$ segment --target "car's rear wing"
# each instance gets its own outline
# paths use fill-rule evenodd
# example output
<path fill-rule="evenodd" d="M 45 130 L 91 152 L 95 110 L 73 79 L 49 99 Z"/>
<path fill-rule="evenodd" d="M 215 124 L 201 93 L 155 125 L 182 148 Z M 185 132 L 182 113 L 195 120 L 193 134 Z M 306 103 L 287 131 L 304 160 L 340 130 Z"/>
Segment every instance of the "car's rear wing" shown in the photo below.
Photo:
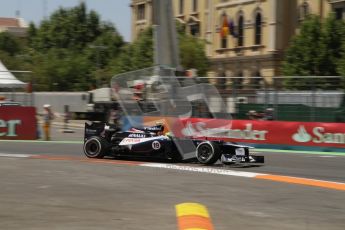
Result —
<path fill-rule="evenodd" d="M 164 126 L 162 125 L 155 125 L 157 126 L 152 126 L 136 127 L 132 127 L 131 131 L 135 131 L 150 132 L 156 133 L 159 132 L 163 132 L 164 130 Z"/>
<path fill-rule="evenodd" d="M 95 136 L 101 136 L 105 129 L 106 123 L 104 122 L 87 122 L 85 123 L 84 136 L 84 140 L 90 137 Z"/>

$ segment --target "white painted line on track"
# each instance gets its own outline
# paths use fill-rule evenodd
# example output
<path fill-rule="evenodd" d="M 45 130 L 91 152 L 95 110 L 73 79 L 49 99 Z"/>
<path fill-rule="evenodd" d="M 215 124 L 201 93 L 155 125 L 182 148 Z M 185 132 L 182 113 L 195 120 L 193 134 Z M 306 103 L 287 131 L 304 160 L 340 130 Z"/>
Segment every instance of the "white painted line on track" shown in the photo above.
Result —
<path fill-rule="evenodd" d="M 252 150 L 253 152 L 264 153 L 269 153 L 273 154 L 278 153 L 285 153 L 300 154 L 317 155 L 327 155 L 345 157 L 345 152 L 328 152 L 322 151 L 324 152 L 318 151 L 308 151 L 292 150 L 274 149 L 261 149 L 257 148 Z"/>
<path fill-rule="evenodd" d="M 0 153 L 0 157 L 17 158 L 45 159 L 48 160 L 71 160 L 83 162 L 108 163 L 112 163 L 120 165 L 127 165 L 147 167 L 165 169 L 177 170 L 187 172 L 187 171 L 192 172 L 206 173 L 210 174 L 219 175 L 233 176 L 257 179 L 294 184 L 298 184 L 307 186 L 311 186 L 336 190 L 345 191 L 345 183 L 330 181 L 326 181 L 314 179 L 295 177 L 280 175 L 258 173 L 241 171 L 235 171 L 227 169 L 223 169 L 207 167 L 185 166 L 176 165 L 172 164 L 150 163 L 146 163 L 138 162 L 137 163 L 121 161 L 90 160 L 83 160 L 78 158 L 58 157 L 51 156 L 47 157 L 42 155 L 20 154 Z"/>
<path fill-rule="evenodd" d="M 28 158 L 33 156 L 35 155 L 27 154 L 14 154 L 4 153 L 0 153 L 0 157 L 16 158 Z"/>
<path fill-rule="evenodd" d="M 195 172 L 223 175 L 242 177 L 259 179 L 287 183 L 296 184 L 319 187 L 337 190 L 345 191 L 345 183 L 319 180 L 315 179 L 303 178 L 279 175 L 257 173 L 240 171 L 236 171 L 220 169 L 201 167 L 185 166 L 171 165 L 167 164 L 149 163 L 145 163 L 138 165 L 140 166 L 156 168 L 160 168 L 177 170 Z"/>
<path fill-rule="evenodd" d="M 182 166 L 169 164 L 149 163 L 143 163 L 145 164 L 140 164 L 140 166 L 156 168 L 170 169 L 184 171 L 196 172 L 213 174 L 222 175 L 235 176 L 242 177 L 253 178 L 260 175 L 267 175 L 265 174 L 258 173 L 239 171 L 228 170 L 213 168 L 202 167 L 188 166 Z"/>

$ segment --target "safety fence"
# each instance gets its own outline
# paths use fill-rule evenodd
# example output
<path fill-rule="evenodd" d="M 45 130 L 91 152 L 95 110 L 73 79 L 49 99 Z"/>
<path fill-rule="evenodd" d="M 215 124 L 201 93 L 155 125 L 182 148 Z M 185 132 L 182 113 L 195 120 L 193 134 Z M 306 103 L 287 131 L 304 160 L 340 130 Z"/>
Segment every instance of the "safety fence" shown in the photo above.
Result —
<path fill-rule="evenodd" d="M 266 120 L 301 121 L 338 122 L 345 122 L 345 107 L 344 80 L 342 77 L 322 76 L 302 76 L 300 77 L 274 77 L 267 80 L 260 77 L 254 77 L 247 79 L 240 77 L 200 78 L 204 81 L 206 80 L 216 86 L 223 98 L 227 103 L 229 112 L 237 119 Z"/>
<path fill-rule="evenodd" d="M 296 121 L 345 122 L 345 96 L 344 92 L 345 86 L 343 77 L 322 76 L 276 77 L 269 78 L 255 77 L 246 78 L 242 77 L 176 77 L 174 71 L 154 67 L 115 76 L 112 80 L 112 86 L 119 96 L 120 100 L 130 108 L 125 112 L 129 115 L 151 114 L 164 116 L 185 115 L 189 111 L 189 116 L 203 118 L 223 118 L 230 116 L 234 119 L 267 120 Z M 169 107 L 175 107 L 180 111 L 175 111 Z M 139 104 L 140 109 L 136 108 L 135 104 Z"/>
<path fill-rule="evenodd" d="M 112 79 L 111 88 L 120 95 L 120 100 L 126 104 L 128 109 L 124 113 L 130 115 L 140 115 L 147 114 L 152 115 L 175 116 L 185 115 L 202 118 L 223 118 L 259 120 L 299 121 L 322 122 L 345 122 L 345 108 L 344 77 L 321 76 L 277 77 L 268 78 L 258 77 L 184 77 L 186 76 L 176 77 L 176 73 L 173 69 L 158 67 L 152 67 L 146 69 L 130 72 L 116 76 Z M 56 112 L 63 112 L 64 105 L 69 105 L 71 111 L 86 111 L 89 101 L 87 92 L 67 93 L 49 93 L 37 92 L 29 93 L 7 92 L 1 91 L 0 95 L 12 101 L 17 101 L 27 106 L 34 106 L 41 109 L 43 104 L 48 103 L 52 104 Z M 175 106 L 180 111 L 173 111 Z M 214 88 L 206 87 L 207 83 Z M 137 103 L 141 109 L 136 108 Z"/>

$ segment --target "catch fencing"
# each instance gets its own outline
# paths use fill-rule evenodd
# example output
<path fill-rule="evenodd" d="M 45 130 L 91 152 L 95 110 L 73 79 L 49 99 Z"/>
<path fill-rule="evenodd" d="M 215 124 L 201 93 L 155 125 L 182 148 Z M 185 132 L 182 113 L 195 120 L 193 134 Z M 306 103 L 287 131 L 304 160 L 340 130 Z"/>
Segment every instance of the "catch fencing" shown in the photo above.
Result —
<path fill-rule="evenodd" d="M 122 86 L 127 86 L 128 102 L 132 94 L 137 97 L 142 111 L 147 112 L 151 112 L 156 110 L 158 105 L 160 112 L 162 116 L 170 116 L 164 110 L 165 105 L 171 103 L 167 101 L 172 98 L 176 101 L 183 100 L 179 95 L 172 95 L 176 90 L 171 90 L 171 86 L 181 88 L 204 83 L 209 83 L 217 89 L 217 95 L 208 95 L 207 92 L 198 92 L 207 95 L 200 96 L 195 93 L 187 96 L 190 103 L 185 104 L 192 107 L 191 117 L 209 118 L 224 117 L 231 115 L 233 119 L 270 120 L 293 121 L 344 122 L 345 116 L 344 83 L 342 77 L 334 77 L 330 76 L 324 77 L 316 77 L 312 76 L 302 77 L 273 77 L 268 80 L 260 77 L 245 78 L 241 77 L 174 77 L 173 85 L 169 85 L 169 80 L 165 80 L 173 75 L 171 72 L 165 72 L 165 75 L 157 77 L 153 68 L 136 71 L 120 75 L 113 78 L 113 84 L 116 80 Z M 165 93 L 170 86 L 170 96 Z"/>
<path fill-rule="evenodd" d="M 204 81 L 212 82 L 217 88 L 228 105 L 228 111 L 237 119 L 268 120 L 299 121 L 336 122 L 345 122 L 345 104 L 344 83 L 342 77 L 322 76 L 323 77 L 313 76 L 306 77 L 302 76 L 300 77 L 274 77 L 268 80 L 258 77 L 250 78 L 247 82 L 241 77 L 200 78 Z"/>
<path fill-rule="evenodd" d="M 179 109 L 186 112 L 189 109 L 181 109 L 181 105 L 192 106 L 191 113 L 187 116 L 203 118 L 224 118 L 230 115 L 234 119 L 267 120 L 327 122 L 345 122 L 345 105 L 344 82 L 342 77 L 323 76 L 321 77 L 313 76 L 303 77 L 275 77 L 268 79 L 257 77 L 246 78 L 242 77 L 176 77 L 172 71 L 163 70 L 164 74 L 158 77 L 160 69 L 156 67 L 143 70 L 135 71 L 115 76 L 112 81 L 113 87 L 126 88 L 125 94 L 122 94 L 122 100 L 127 101 L 129 105 L 133 94 L 140 106 L 140 111 L 147 113 L 158 111 L 160 116 L 171 116 L 166 108 L 172 98 L 179 105 Z M 193 91 L 187 92 L 188 102 L 184 99 L 185 95 L 176 95 L 176 92 L 184 92 L 181 89 L 197 85 L 201 85 L 204 83 L 208 83 L 217 89 L 217 93 L 214 95 L 201 91 L 197 92 Z M 138 115 L 138 113 L 131 113 L 128 115 Z M 184 114 L 179 111 L 179 116 Z M 171 76 L 175 80 L 170 80 Z M 125 100 L 123 95 L 127 95 Z"/>
<path fill-rule="evenodd" d="M 129 115 L 138 115 L 138 109 L 135 104 L 139 104 L 140 110 L 154 116 L 158 115 L 165 116 L 183 115 L 202 118 L 219 118 L 226 119 L 230 116 L 235 119 L 297 121 L 314 122 L 345 122 L 345 90 L 344 77 L 323 76 L 278 77 L 269 78 L 255 77 L 195 77 L 175 76 L 176 72 L 172 69 L 159 67 L 158 66 L 114 76 L 111 83 L 113 90 L 120 90 L 122 101 L 126 101 Z M 42 93 L 37 92 L 29 93 L 7 92 L 1 91 L 0 95 L 12 100 L 20 102 L 24 105 L 40 108 L 46 103 L 52 104 L 57 112 L 63 112 L 63 107 L 67 102 L 75 111 L 85 110 L 88 100 L 88 92 L 66 93 Z M 214 89 L 202 87 L 193 87 L 208 82 Z M 174 103 L 178 105 L 180 111 L 173 111 Z M 183 88 L 188 88 L 192 90 L 176 90 Z M 184 92 L 179 96 L 177 92 Z M 135 97 L 134 104 L 132 98 Z M 155 113 L 159 109 L 159 114 Z"/>

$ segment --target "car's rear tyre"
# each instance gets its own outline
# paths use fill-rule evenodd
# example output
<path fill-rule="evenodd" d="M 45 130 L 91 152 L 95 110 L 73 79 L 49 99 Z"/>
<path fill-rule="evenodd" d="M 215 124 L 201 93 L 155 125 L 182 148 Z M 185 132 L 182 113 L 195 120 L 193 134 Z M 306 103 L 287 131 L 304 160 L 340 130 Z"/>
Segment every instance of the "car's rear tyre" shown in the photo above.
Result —
<path fill-rule="evenodd" d="M 210 142 L 201 142 L 197 147 L 196 151 L 196 155 L 197 159 L 200 163 L 210 165 L 210 164 L 214 164 L 220 158 L 221 154 L 221 152 L 219 147 L 217 144 Z"/>
<path fill-rule="evenodd" d="M 99 137 L 90 137 L 84 144 L 84 154 L 89 158 L 99 158 L 97 159 L 103 158 L 106 154 L 108 144 L 107 143 L 103 138 Z"/>

